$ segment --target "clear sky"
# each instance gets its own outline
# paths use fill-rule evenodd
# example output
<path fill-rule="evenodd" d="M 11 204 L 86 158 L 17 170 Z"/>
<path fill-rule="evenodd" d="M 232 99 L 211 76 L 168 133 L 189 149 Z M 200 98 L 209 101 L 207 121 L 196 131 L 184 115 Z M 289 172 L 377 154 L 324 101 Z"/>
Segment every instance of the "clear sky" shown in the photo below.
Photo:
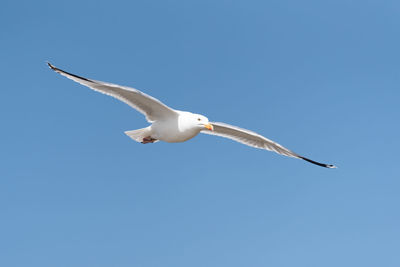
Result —
<path fill-rule="evenodd" d="M 399 167 L 400 1 L 301 1 L 293 0 L 259 1 L 5 1 L 0 7 L 0 71 L 1 75 L 0 130 L 0 266 L 15 267 L 95 267 L 117 266 L 155 267 L 318 266 L 375 266 L 400 267 L 400 182 Z M 223 138 L 202 135 L 182 144 L 159 143 L 143 145 L 130 140 L 123 132 L 148 126 L 142 115 L 119 101 L 97 93 L 56 74 L 45 65 L 46 60 L 65 70 L 90 78 L 135 87 L 161 100 L 173 108 L 204 114 L 212 121 L 221 121 L 256 131 L 311 159 L 337 165 L 338 169 L 325 169 L 303 161 L 248 147 Z"/>

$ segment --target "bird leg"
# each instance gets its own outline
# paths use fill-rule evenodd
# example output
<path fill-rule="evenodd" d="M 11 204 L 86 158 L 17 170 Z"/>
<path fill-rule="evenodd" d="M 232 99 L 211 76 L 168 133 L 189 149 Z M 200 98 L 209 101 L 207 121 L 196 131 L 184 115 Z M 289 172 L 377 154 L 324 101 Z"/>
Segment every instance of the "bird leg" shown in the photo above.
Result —
<path fill-rule="evenodd" d="M 143 138 L 143 141 L 141 142 L 142 144 L 153 143 L 158 140 L 156 139 L 155 139 L 150 136 Z"/>

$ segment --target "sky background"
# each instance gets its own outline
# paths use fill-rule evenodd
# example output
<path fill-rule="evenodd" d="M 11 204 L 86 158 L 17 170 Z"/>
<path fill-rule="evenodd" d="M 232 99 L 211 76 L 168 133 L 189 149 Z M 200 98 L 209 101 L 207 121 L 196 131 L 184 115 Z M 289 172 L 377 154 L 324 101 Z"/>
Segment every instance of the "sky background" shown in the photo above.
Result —
<path fill-rule="evenodd" d="M 153 267 L 320 266 L 400 266 L 399 156 L 400 74 L 400 1 L 299 1 L 293 0 L 259 1 L 12 1 L 5 0 L 0 10 L 0 70 L 2 82 L 0 104 L 0 265 L 10 267 L 95 267 L 117 266 Z M 159 143 L 143 145 L 130 140 L 123 132 L 148 126 L 144 117 L 124 103 L 92 91 L 52 72 L 46 65 L 46 60 L 70 72 L 94 79 L 135 87 L 159 99 L 174 108 L 203 114 L 213 121 L 221 121 L 253 130 L 311 159 L 337 165 L 338 169 L 325 169 L 303 161 L 248 147 L 223 138 L 201 135 L 187 142 L 178 144 Z"/>

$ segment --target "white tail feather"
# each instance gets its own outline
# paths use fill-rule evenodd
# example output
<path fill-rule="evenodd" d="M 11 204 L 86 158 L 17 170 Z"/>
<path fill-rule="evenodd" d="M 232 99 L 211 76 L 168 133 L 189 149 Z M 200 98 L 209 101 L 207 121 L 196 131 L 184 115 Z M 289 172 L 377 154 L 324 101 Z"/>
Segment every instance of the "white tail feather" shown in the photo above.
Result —
<path fill-rule="evenodd" d="M 138 130 L 125 131 L 124 133 L 130 137 L 132 139 L 138 142 L 142 142 L 143 140 L 143 138 L 151 136 L 151 131 L 150 127 L 145 127 L 147 128 L 137 129 Z"/>

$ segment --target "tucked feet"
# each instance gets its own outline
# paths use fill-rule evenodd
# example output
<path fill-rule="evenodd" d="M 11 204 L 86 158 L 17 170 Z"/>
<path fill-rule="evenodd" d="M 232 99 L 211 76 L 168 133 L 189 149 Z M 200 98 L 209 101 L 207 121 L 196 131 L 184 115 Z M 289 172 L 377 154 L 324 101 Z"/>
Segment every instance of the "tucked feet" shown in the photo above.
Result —
<path fill-rule="evenodd" d="M 158 140 L 156 139 L 155 139 L 150 136 L 143 138 L 143 141 L 141 142 L 142 144 L 153 143 Z"/>

